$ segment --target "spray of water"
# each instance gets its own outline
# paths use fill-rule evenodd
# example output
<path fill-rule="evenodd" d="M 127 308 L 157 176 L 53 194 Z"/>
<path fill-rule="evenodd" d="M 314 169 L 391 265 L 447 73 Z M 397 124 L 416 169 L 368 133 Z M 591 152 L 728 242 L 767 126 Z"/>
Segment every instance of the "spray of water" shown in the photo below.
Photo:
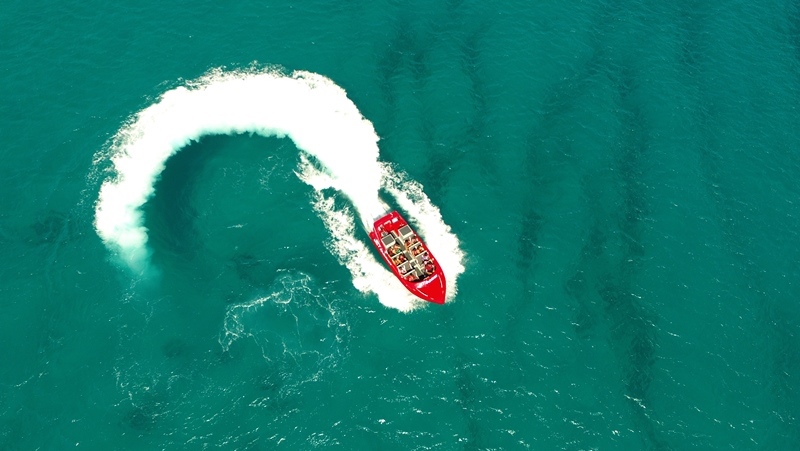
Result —
<path fill-rule="evenodd" d="M 383 304 L 407 311 L 418 304 L 374 257 L 356 230 L 353 213 L 359 217 L 363 228 L 371 229 L 372 221 L 387 209 L 377 194 L 384 187 L 411 216 L 447 273 L 449 299 L 455 295 L 457 276 L 463 272 L 463 255 L 458 246 L 458 241 L 424 193 L 421 186 L 379 161 L 378 137 L 371 123 L 364 118 L 342 88 L 323 76 L 307 72 L 286 73 L 271 69 L 228 71 L 217 69 L 196 80 L 164 93 L 157 102 L 142 110 L 120 129 L 100 159 L 110 158 L 115 174 L 102 184 L 96 206 L 95 228 L 106 246 L 137 274 L 146 274 L 150 267 L 150 252 L 141 208 L 154 193 L 154 185 L 170 156 L 205 135 L 250 133 L 290 138 L 303 153 L 297 175 L 315 189 L 314 207 L 332 235 L 328 248 L 352 273 L 354 286 L 364 292 L 375 292 Z M 355 211 L 336 210 L 333 201 L 322 193 L 327 188 L 338 190 L 351 201 Z M 397 185 L 396 179 L 405 180 L 404 186 Z M 317 165 L 311 163 L 308 156 L 312 156 Z"/>

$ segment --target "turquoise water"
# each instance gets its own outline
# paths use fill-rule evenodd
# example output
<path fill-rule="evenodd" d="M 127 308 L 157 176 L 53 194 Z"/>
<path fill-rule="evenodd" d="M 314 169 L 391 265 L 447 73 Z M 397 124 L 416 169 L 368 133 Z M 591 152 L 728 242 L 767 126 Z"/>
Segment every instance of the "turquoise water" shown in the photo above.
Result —
<path fill-rule="evenodd" d="M 798 243 L 800 156 L 800 8 L 796 2 L 496 2 L 319 2 L 214 4 L 6 2 L 0 12 L 0 240 L 2 244 L 0 340 L 0 449 L 661 449 L 796 449 L 800 439 L 800 250 Z M 448 271 L 449 298 L 444 307 L 411 302 L 371 250 L 362 226 L 379 207 L 400 208 L 415 224 Z M 132 242 L 118 231 L 143 231 Z M 104 186 L 124 187 L 105 198 Z M 127 153 L 131 165 L 114 166 Z"/>

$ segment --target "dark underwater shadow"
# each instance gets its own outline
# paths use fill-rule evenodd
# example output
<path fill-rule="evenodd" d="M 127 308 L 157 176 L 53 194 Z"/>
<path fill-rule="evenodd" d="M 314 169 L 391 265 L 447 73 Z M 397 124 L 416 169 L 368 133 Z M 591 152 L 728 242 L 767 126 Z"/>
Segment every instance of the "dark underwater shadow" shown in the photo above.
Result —
<path fill-rule="evenodd" d="M 30 222 L 10 226 L 0 223 L 0 243 L 19 243 L 28 247 L 56 248 L 63 245 L 72 243 L 85 237 L 88 231 L 93 230 L 91 218 L 86 215 L 81 215 L 80 208 L 69 211 L 65 211 L 57 209 L 45 209 L 36 214 Z"/>
<path fill-rule="evenodd" d="M 476 377 L 470 371 L 470 364 L 465 355 L 459 354 L 455 360 L 457 370 L 456 377 L 456 386 L 458 390 L 458 396 L 456 400 L 462 410 L 467 430 L 467 438 L 462 448 L 467 451 L 485 449 L 485 445 L 482 436 L 482 430 L 481 423 L 476 412 L 479 410 L 479 401 L 476 388 Z"/>
<path fill-rule="evenodd" d="M 433 199 L 440 199 L 449 185 L 454 166 L 464 164 L 467 159 L 477 159 L 491 178 L 499 178 L 495 162 L 491 153 L 477 151 L 481 138 L 488 135 L 489 98 L 484 77 L 482 73 L 483 65 L 492 58 L 483 53 L 483 40 L 490 27 L 486 22 L 467 28 L 461 20 L 463 1 L 456 0 L 447 3 L 447 13 L 425 25 L 418 24 L 426 19 L 405 14 L 398 17 L 388 41 L 378 54 L 377 77 L 379 86 L 385 106 L 386 117 L 378 123 L 391 130 L 398 127 L 398 99 L 409 82 L 413 87 L 413 97 L 424 105 L 424 91 L 439 62 L 433 59 L 431 48 L 449 40 L 458 39 L 462 42 L 459 49 L 460 69 L 470 82 L 466 87 L 472 103 L 471 108 L 463 114 L 463 132 L 454 137 L 443 140 L 436 137 L 439 118 L 421 118 L 417 130 L 427 159 L 420 165 L 428 196 Z M 402 144 L 395 144 L 392 134 L 388 133 L 382 150 L 387 161 L 402 161 Z"/>
<path fill-rule="evenodd" d="M 147 434 L 155 433 L 160 424 L 160 418 L 166 414 L 169 401 L 167 395 L 163 391 L 156 389 L 157 390 L 144 392 L 139 396 L 137 400 L 130 400 L 127 406 L 120 416 L 119 423 L 120 428 L 127 430 L 136 434 L 141 437 Z"/>
<path fill-rule="evenodd" d="M 45 212 L 37 217 L 35 221 L 31 224 L 28 235 L 24 240 L 33 246 L 42 245 L 50 245 L 58 243 L 64 243 L 72 241 L 81 235 L 79 228 L 79 224 L 74 215 L 54 210 L 50 210 Z"/>
<path fill-rule="evenodd" d="M 550 122 L 557 121 L 590 86 L 589 81 L 599 74 L 612 84 L 618 96 L 618 116 L 621 132 L 610 151 L 617 156 L 611 163 L 617 175 L 610 186 L 607 182 L 592 183 L 593 175 L 584 176 L 584 198 L 591 199 L 593 190 L 603 189 L 609 199 L 615 199 L 614 205 L 589 205 L 590 220 L 594 222 L 584 240 L 584 246 L 573 276 L 564 282 L 565 293 L 575 301 L 574 325 L 576 335 L 583 339 L 594 339 L 597 334 L 608 333 L 623 376 L 623 389 L 641 437 L 643 446 L 652 449 L 670 449 L 664 441 L 658 423 L 644 406 L 650 407 L 649 394 L 656 358 L 656 338 L 653 333 L 653 318 L 645 302 L 632 295 L 646 254 L 642 231 L 648 214 L 644 164 L 650 144 L 649 128 L 637 96 L 640 80 L 637 71 L 599 46 L 582 69 L 572 77 L 555 84 L 543 103 L 543 119 L 530 138 L 531 143 L 544 142 Z M 534 209 L 529 209 L 521 229 L 519 267 L 523 274 L 530 270 L 535 252 L 531 251 L 541 220 Z M 596 29 L 598 42 L 603 42 L 611 31 L 601 24 Z M 613 13 L 615 5 L 608 5 L 600 14 L 601 18 Z M 534 241 L 528 244 L 523 236 Z"/>
<path fill-rule="evenodd" d="M 789 23 L 789 34 L 791 45 L 794 47 L 796 60 L 800 63 L 800 2 L 796 1 L 792 1 L 787 8 L 787 16 Z"/>
<path fill-rule="evenodd" d="M 736 192 L 735 182 L 727 174 L 729 165 L 733 164 L 726 154 L 728 150 L 713 132 L 725 126 L 712 103 L 705 95 L 700 97 L 694 113 L 701 139 L 696 147 L 699 158 L 699 168 L 707 196 L 712 202 L 714 219 L 721 231 L 721 239 L 724 251 L 739 270 L 732 283 L 742 294 L 743 298 L 754 305 L 756 325 L 761 329 L 766 345 L 762 351 L 765 369 L 763 382 L 772 398 L 772 411 L 781 419 L 772 434 L 765 438 L 765 447 L 779 446 L 800 441 L 800 429 L 792 426 L 800 420 L 800 363 L 800 319 L 793 308 L 797 295 L 791 292 L 791 284 L 783 285 L 790 290 L 782 296 L 767 295 L 781 289 L 772 285 L 756 261 L 762 251 L 757 246 L 758 239 L 747 225 L 751 220 L 741 211 L 745 202 Z M 786 249 L 794 265 L 786 268 L 787 280 L 796 280 L 800 272 L 800 251 Z M 700 78 L 695 81 L 698 92 L 705 93 L 705 82 Z"/>

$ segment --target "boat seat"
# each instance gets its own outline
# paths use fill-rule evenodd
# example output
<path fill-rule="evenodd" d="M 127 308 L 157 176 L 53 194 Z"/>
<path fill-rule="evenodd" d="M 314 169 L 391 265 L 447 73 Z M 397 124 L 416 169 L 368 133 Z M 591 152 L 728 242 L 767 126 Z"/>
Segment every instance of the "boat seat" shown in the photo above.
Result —
<path fill-rule="evenodd" d="M 398 229 L 398 231 L 402 238 L 405 239 L 413 235 L 413 231 L 412 230 L 408 225 L 404 225 Z"/>
<path fill-rule="evenodd" d="M 396 242 L 393 236 L 391 235 L 387 235 L 382 237 L 382 241 L 385 247 L 388 247 Z"/>

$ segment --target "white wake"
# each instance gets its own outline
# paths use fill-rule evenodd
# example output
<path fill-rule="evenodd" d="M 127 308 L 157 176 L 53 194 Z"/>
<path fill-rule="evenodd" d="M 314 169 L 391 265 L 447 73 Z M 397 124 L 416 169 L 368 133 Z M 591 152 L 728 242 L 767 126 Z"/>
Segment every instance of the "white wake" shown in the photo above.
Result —
<path fill-rule="evenodd" d="M 455 296 L 457 277 L 464 271 L 463 256 L 457 238 L 443 221 L 438 210 L 425 195 L 420 184 L 409 180 L 399 187 L 391 180 L 408 179 L 379 161 L 378 137 L 371 123 L 364 118 L 342 89 L 326 77 L 308 72 L 295 72 L 288 75 L 277 70 L 224 71 L 219 68 L 198 79 L 164 93 L 157 102 L 136 114 L 113 138 L 110 148 L 100 158 L 111 158 L 115 174 L 102 184 L 96 206 L 95 228 L 106 246 L 137 274 L 144 274 L 150 266 L 150 252 L 141 208 L 154 193 L 154 185 L 170 156 L 205 135 L 250 133 L 290 138 L 300 150 L 312 156 L 324 168 L 318 169 L 303 154 L 297 175 L 315 189 L 314 208 L 332 235 L 328 248 L 351 271 L 354 286 L 362 292 L 375 292 L 383 304 L 402 310 L 410 310 L 421 302 L 409 294 L 367 247 L 366 235 L 354 222 L 353 212 L 336 210 L 333 201 L 323 195 L 324 188 L 334 188 L 349 198 L 364 227 L 371 229 L 372 221 L 387 209 L 378 194 L 380 188 L 386 189 L 408 213 L 446 273 L 449 300 Z"/>

